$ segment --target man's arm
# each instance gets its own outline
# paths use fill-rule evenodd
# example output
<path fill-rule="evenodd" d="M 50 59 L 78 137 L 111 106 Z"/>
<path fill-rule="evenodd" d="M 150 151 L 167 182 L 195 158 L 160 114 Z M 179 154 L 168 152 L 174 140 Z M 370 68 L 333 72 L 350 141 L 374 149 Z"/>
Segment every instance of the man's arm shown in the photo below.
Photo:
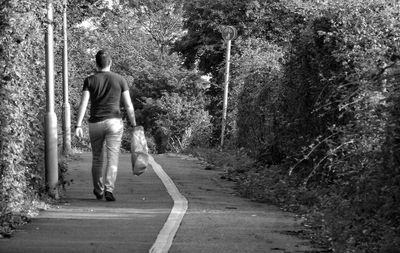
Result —
<path fill-rule="evenodd" d="M 77 120 L 76 125 L 75 134 L 78 138 L 82 138 L 83 136 L 83 132 L 81 126 L 82 126 L 83 118 L 84 118 L 87 107 L 89 101 L 90 95 L 89 91 L 85 90 L 84 90 L 82 94 L 81 100 L 78 112 Z"/>
<path fill-rule="evenodd" d="M 135 117 L 134 108 L 131 99 L 130 95 L 129 90 L 125 90 L 127 91 L 122 92 L 122 99 L 130 121 L 132 125 L 132 126 L 136 126 L 136 121 Z"/>

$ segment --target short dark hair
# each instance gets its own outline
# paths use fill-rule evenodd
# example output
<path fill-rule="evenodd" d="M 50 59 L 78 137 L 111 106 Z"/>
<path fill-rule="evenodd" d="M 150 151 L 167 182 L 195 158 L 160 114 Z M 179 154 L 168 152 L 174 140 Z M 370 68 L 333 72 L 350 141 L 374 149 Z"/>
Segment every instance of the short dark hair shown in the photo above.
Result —
<path fill-rule="evenodd" d="M 97 52 L 96 57 L 96 63 L 98 67 L 102 69 L 110 65 L 111 61 L 111 57 L 108 51 L 106 50 L 101 50 Z"/>

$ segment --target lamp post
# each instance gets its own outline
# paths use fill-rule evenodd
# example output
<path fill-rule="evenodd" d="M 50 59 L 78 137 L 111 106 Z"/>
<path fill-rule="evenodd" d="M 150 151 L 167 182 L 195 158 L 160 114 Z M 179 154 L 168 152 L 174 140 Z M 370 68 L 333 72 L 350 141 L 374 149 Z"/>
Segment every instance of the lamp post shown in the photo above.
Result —
<path fill-rule="evenodd" d="M 57 197 L 58 171 L 58 161 L 57 138 L 57 119 L 54 108 L 55 101 L 54 94 L 54 61 L 53 24 L 53 5 L 52 0 L 47 0 L 47 12 L 48 24 L 46 36 L 46 99 L 45 132 L 45 170 L 46 188 L 49 195 L 53 197 Z"/>
<path fill-rule="evenodd" d="M 64 100 L 63 109 L 63 154 L 68 155 L 71 150 L 71 118 L 69 98 L 68 83 L 68 54 L 67 31 L 67 0 L 64 0 L 63 5 L 63 102 Z"/>
<path fill-rule="evenodd" d="M 231 46 L 231 42 L 237 35 L 237 30 L 232 26 L 226 26 L 228 27 L 223 27 L 221 30 L 222 35 L 227 44 L 226 53 L 226 57 L 225 61 L 226 65 L 225 73 L 224 86 L 223 110 L 222 121 L 221 136 L 220 149 L 222 150 L 224 143 L 225 130 L 226 126 L 227 109 L 228 101 L 229 79 L 230 64 Z"/>

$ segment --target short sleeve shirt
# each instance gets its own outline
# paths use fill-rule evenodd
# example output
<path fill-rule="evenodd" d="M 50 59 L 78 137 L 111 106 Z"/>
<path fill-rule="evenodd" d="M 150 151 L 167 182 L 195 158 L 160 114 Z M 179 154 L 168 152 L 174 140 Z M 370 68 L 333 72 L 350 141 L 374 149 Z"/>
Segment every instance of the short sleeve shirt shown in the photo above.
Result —
<path fill-rule="evenodd" d="M 112 118 L 121 118 L 120 103 L 122 92 L 123 92 L 129 89 L 126 80 L 120 75 L 113 72 L 108 71 L 104 72 L 100 71 L 88 77 L 84 80 L 83 91 L 89 91 L 90 95 L 90 99 L 91 105 L 89 122 L 92 123 L 100 122 L 101 121 Z"/>

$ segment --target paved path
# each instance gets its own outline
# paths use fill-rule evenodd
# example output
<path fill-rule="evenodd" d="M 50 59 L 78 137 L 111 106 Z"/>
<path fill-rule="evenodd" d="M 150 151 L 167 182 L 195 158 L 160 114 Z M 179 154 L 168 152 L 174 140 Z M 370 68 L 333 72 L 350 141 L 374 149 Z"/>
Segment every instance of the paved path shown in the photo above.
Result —
<path fill-rule="evenodd" d="M 66 252 L 76 253 L 105 252 L 148 252 L 168 216 L 173 203 L 164 186 L 153 170 L 149 170 L 138 178 L 132 175 L 129 155 L 125 154 L 121 156 L 119 173 L 115 192 L 116 202 L 97 201 L 92 193 L 90 170 L 91 155 L 83 154 L 78 158 L 70 162 L 68 179 L 73 179 L 73 183 L 67 187 L 66 196 L 66 204 L 56 206 L 50 210 L 43 212 L 20 230 L 9 240 L 0 240 L 0 252 L 22 252 L 47 252 L 51 253 Z"/>
<path fill-rule="evenodd" d="M 156 241 L 160 232 L 164 227 L 174 205 L 173 199 L 167 192 L 164 184 L 152 169 L 139 177 L 132 176 L 130 169 L 130 158 L 128 154 L 122 154 L 115 193 L 116 202 L 97 201 L 92 194 L 90 171 L 90 154 L 81 154 L 78 158 L 71 161 L 68 178 L 75 181 L 66 190 L 66 203 L 42 212 L 28 224 L 17 231 L 11 239 L 0 240 L 0 253 L 27 252 L 49 252 L 53 253 L 64 252 L 110 252 L 114 253 L 125 252 L 148 252 Z M 276 207 L 252 202 L 234 195 L 231 183 L 219 179 L 219 172 L 206 170 L 199 161 L 185 156 L 169 155 L 159 155 L 154 158 L 172 179 L 181 193 L 188 201 L 188 209 L 182 220 L 176 235 L 172 235 L 173 242 L 169 252 L 195 253 L 199 252 L 216 253 L 270 252 L 274 253 L 301 252 L 312 252 L 307 243 L 296 238 L 280 233 L 280 231 L 292 231 L 298 229 L 298 223 L 291 214 L 282 212 Z"/>
<path fill-rule="evenodd" d="M 196 159 L 177 155 L 162 155 L 157 157 L 158 162 L 173 180 L 182 193 L 189 200 L 189 207 L 175 238 L 170 252 L 175 253 L 280 253 L 320 252 L 310 247 L 309 243 L 292 236 L 287 235 L 283 232 L 293 232 L 300 229 L 300 222 L 296 220 L 294 215 L 283 211 L 274 206 L 255 202 L 236 196 L 233 183 L 220 179 L 221 171 L 204 170 L 204 165 Z"/>

